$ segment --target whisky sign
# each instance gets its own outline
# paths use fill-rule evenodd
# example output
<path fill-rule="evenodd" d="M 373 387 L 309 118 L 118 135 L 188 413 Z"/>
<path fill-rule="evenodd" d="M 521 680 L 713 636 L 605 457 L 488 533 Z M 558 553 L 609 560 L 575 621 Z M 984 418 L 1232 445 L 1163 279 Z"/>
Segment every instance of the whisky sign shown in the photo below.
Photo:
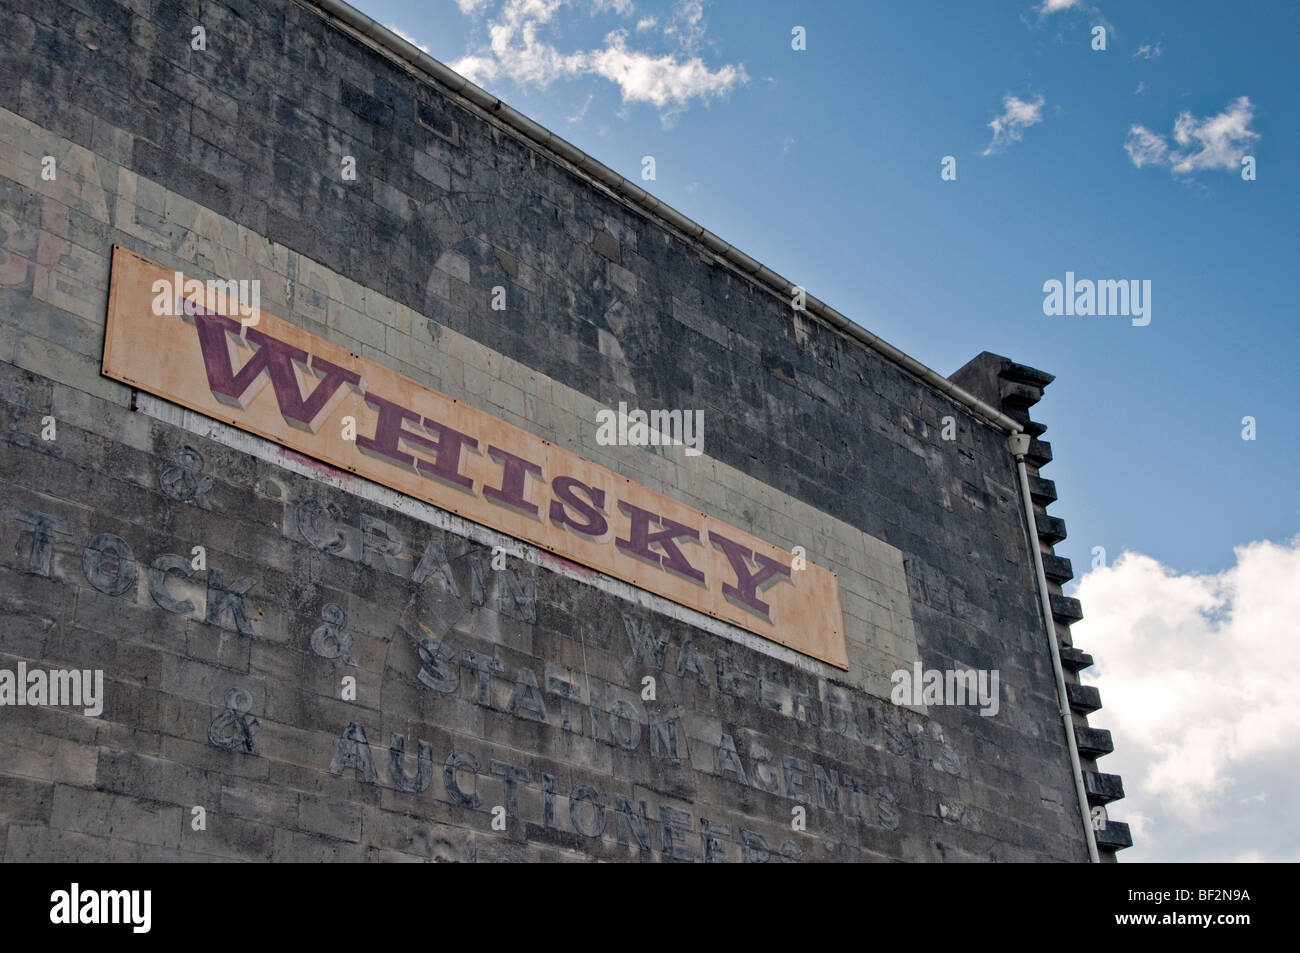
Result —
<path fill-rule="evenodd" d="M 262 311 L 234 282 L 198 282 L 115 246 L 103 366 L 105 375 L 348 471 L 841 668 L 848 667 L 836 574 L 811 562 L 798 569 L 786 551 L 516 427 Z M 212 295 L 212 285 L 229 285 L 229 294 Z"/>

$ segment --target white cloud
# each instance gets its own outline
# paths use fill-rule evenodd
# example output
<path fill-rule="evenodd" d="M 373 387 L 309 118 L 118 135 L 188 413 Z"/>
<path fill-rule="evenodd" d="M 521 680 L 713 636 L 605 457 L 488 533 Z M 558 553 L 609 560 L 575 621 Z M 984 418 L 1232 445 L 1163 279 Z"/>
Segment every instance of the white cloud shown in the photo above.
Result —
<path fill-rule="evenodd" d="M 1140 58 L 1148 60 L 1158 58 L 1162 53 L 1162 45 L 1160 40 L 1153 44 L 1142 44 L 1133 55 L 1134 59 Z"/>
<path fill-rule="evenodd" d="M 1186 110 L 1175 119 L 1172 141 L 1157 135 L 1142 125 L 1131 125 L 1125 147 L 1134 165 L 1139 168 L 1145 165 L 1167 165 L 1175 175 L 1218 169 L 1236 171 L 1250 146 L 1261 137 L 1249 127 L 1254 117 L 1253 107 L 1248 97 L 1242 96 L 1235 100 L 1220 114 L 1199 120 Z"/>
<path fill-rule="evenodd" d="M 993 136 L 989 144 L 981 154 L 986 156 L 1004 150 L 1010 142 L 1021 141 L 1025 129 L 1042 121 L 1042 110 L 1046 100 L 1039 93 L 1032 102 L 1025 101 L 1009 93 L 1003 97 L 1003 113 L 991 121 L 988 125 L 993 131 Z"/>
<path fill-rule="evenodd" d="M 707 99 L 722 95 L 748 79 L 742 67 L 727 65 L 713 72 L 697 57 L 684 61 L 672 55 L 656 56 L 627 49 L 625 33 L 616 30 L 606 38 L 606 47 L 587 55 L 590 70 L 620 86 L 624 102 L 647 102 L 661 108 L 672 105 L 684 106 L 693 98 Z"/>
<path fill-rule="evenodd" d="M 1258 814 L 1292 798 L 1300 745 L 1300 639 L 1295 638 L 1294 621 L 1300 614 L 1300 538 L 1285 543 L 1256 542 L 1235 548 L 1236 565 L 1218 574 L 1177 573 L 1145 555 L 1126 553 L 1111 566 L 1089 571 L 1076 589 L 1087 616 L 1073 627 L 1072 638 L 1096 657 L 1096 669 L 1084 671 L 1085 680 L 1100 685 L 1105 706 L 1091 722 L 1113 730 L 1117 752 L 1104 760 L 1102 770 L 1123 773 L 1128 797 L 1111 812 L 1115 820 L 1140 819 L 1147 836 L 1163 840 L 1165 849 L 1178 840 L 1188 854 L 1199 839 L 1204 844 L 1252 810 Z M 1256 846 L 1271 851 L 1292 849 L 1280 843 L 1245 844 L 1230 836 L 1217 853 Z"/>
<path fill-rule="evenodd" d="M 1053 18 L 1057 20 L 1064 21 L 1076 27 L 1086 20 L 1093 26 L 1099 25 L 1104 27 L 1109 38 L 1118 34 L 1116 29 L 1107 19 L 1100 9 L 1083 0 L 1045 0 L 1033 8 L 1037 15 L 1037 26 L 1041 28 L 1047 26 L 1048 17 L 1064 12 L 1066 16 Z M 1030 28 L 1034 25 L 1026 15 L 1022 13 L 1021 20 Z M 1061 41 L 1062 37 L 1058 34 L 1057 40 Z"/>
<path fill-rule="evenodd" d="M 450 65 L 475 82 L 488 82 L 503 78 L 520 85 L 545 88 L 554 80 L 598 76 L 618 85 L 624 103 L 647 103 L 658 109 L 665 124 L 694 100 L 708 102 L 749 81 L 742 64 L 728 64 L 712 70 L 695 51 L 701 46 L 705 33 L 703 0 L 680 0 L 663 35 L 672 37 L 676 45 L 675 51 L 658 53 L 628 47 L 628 30 L 616 29 L 607 34 L 600 48 L 562 52 L 543 35 L 564 7 L 572 5 L 573 0 L 505 0 L 487 19 L 488 45 L 474 50 Z M 592 13 L 611 11 L 627 17 L 633 13 L 632 4 L 626 0 L 593 0 Z M 646 17 L 637 24 L 638 30 L 649 30 L 657 20 Z"/>
<path fill-rule="evenodd" d="M 1174 172 L 1186 172 L 1206 168 L 1236 169 L 1247 145 L 1260 137 L 1248 128 L 1253 118 L 1253 108 L 1248 98 L 1242 95 L 1223 112 L 1199 122 L 1188 112 L 1181 113 L 1175 123 L 1174 138 L 1184 151 L 1174 158 Z"/>
<path fill-rule="evenodd" d="M 651 16 L 638 19 L 636 26 L 636 32 L 642 32 L 651 29 L 656 26 L 658 21 L 656 17 Z"/>
<path fill-rule="evenodd" d="M 1134 166 L 1140 168 L 1146 165 L 1158 165 L 1166 162 L 1168 149 L 1165 141 L 1141 125 L 1132 125 L 1124 147 L 1128 153 Z"/>
<path fill-rule="evenodd" d="M 1134 95 L 1140 95 L 1145 92 L 1148 87 L 1147 83 L 1143 80 L 1144 81 L 1140 81 L 1134 91 Z"/>

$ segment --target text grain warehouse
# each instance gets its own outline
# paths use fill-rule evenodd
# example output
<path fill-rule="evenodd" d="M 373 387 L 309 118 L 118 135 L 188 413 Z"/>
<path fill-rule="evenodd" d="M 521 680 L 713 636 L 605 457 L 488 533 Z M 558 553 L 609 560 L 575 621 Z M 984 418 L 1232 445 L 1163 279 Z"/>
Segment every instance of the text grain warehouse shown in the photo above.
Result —
<path fill-rule="evenodd" d="M 1119 778 L 1096 769 L 1110 735 L 1087 724 L 1100 699 L 1076 675 L 1092 661 L 1069 640 L 1080 607 L 1059 590 L 1073 570 L 1051 551 L 1065 528 L 1045 511 L 1056 490 L 1038 471 L 1052 456 L 1029 412 L 1052 376 L 986 352 L 946 379 L 876 340 L 811 295 L 792 310 L 792 285 L 336 0 L 203 5 L 209 50 L 188 49 L 189 14 L 167 4 L 131 16 L 133 41 L 88 52 L 75 38 L 111 27 L 88 12 L 18 3 L 0 47 L 6 68 L 133 81 L 65 84 L 68 108 L 46 113 L 14 95 L 0 103 L 0 344 L 0 670 L 103 672 L 92 699 L 102 730 L 78 730 L 90 712 L 47 705 L 4 706 L 0 751 L 4 860 L 630 860 L 634 861 L 1105 860 L 1130 843 L 1126 825 L 1089 816 L 1124 793 Z M 995 674 L 965 705 L 890 684 L 898 672 Z M 164 123 L 132 100 L 148 84 L 187 122 Z M 339 181 L 337 151 L 367 158 Z M 170 823 L 202 807 L 209 824 Z M 42 157 L 56 157 L 57 178 L 40 178 Z"/>

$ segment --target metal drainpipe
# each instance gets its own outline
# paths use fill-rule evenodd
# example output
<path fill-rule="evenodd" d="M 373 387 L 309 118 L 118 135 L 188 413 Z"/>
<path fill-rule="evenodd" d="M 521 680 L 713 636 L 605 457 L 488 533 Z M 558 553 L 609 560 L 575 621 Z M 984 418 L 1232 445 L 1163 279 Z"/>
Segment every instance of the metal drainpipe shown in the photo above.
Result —
<path fill-rule="evenodd" d="M 1081 817 L 1084 827 L 1090 862 L 1098 863 L 1099 859 L 1075 736 L 1074 728 L 1057 640 L 1044 568 L 1038 543 L 1035 518 L 1025 462 L 1025 455 L 1030 447 L 1030 434 L 1017 433 L 1009 436 L 1008 445 L 1016 459 L 1020 485 L 1040 599 L 1040 604 L 1057 686 L 1059 706 L 1066 737 Z"/>

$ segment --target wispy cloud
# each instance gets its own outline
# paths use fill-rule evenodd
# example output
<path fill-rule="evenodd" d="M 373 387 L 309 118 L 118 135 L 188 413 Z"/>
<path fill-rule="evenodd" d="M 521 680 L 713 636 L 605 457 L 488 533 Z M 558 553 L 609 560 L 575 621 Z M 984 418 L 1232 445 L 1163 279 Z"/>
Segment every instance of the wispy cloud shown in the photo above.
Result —
<path fill-rule="evenodd" d="M 1045 0 L 1036 8 L 1041 16 L 1047 16 L 1053 13 L 1074 8 L 1076 9 L 1084 6 L 1082 0 Z"/>
<path fill-rule="evenodd" d="M 1138 124 L 1130 128 L 1129 136 L 1124 146 L 1134 166 L 1140 168 L 1146 165 L 1160 165 L 1167 161 L 1168 147 L 1163 139 Z"/>
<path fill-rule="evenodd" d="M 694 101 L 705 102 L 722 97 L 750 80 L 741 63 L 710 68 L 699 54 L 707 33 L 703 0 L 679 0 L 661 32 L 674 48 L 664 53 L 630 46 L 628 28 L 615 28 L 604 37 L 603 45 L 593 49 L 562 51 L 545 35 L 549 29 L 557 34 L 556 22 L 564 8 L 576 6 L 576 0 L 458 0 L 462 6 L 484 13 L 488 42 L 450 65 L 475 82 L 491 82 L 503 78 L 523 86 L 544 88 L 554 81 L 594 76 L 610 81 L 619 88 L 624 103 L 645 103 L 657 108 L 665 125 Z M 634 12 L 629 0 L 587 0 L 586 8 L 591 14 L 612 13 L 628 19 Z M 659 23 L 657 17 L 640 18 L 634 29 L 646 35 Z"/>
<path fill-rule="evenodd" d="M 1248 97 L 1242 95 L 1219 114 L 1199 120 L 1187 111 L 1182 112 L 1174 122 L 1172 142 L 1141 125 L 1132 125 L 1124 145 L 1134 166 L 1140 168 L 1146 165 L 1166 165 L 1174 175 L 1184 175 L 1204 170 L 1238 170 L 1243 156 L 1260 135 L 1249 128 L 1254 116 L 1254 108 Z"/>
<path fill-rule="evenodd" d="M 1153 44 L 1142 44 L 1134 54 L 1132 58 L 1137 59 L 1139 58 L 1148 60 L 1158 58 L 1162 53 L 1162 44 L 1160 40 Z"/>
<path fill-rule="evenodd" d="M 1300 610 L 1300 536 L 1287 543 L 1256 542 L 1236 548 L 1236 565 L 1218 574 L 1178 573 L 1143 555 L 1127 552 L 1111 565 L 1088 572 L 1077 589 L 1088 616 L 1072 628 L 1074 639 L 1095 654 L 1097 675 L 1084 678 L 1100 685 L 1105 705 L 1094 721 L 1114 730 L 1117 751 L 1106 759 L 1106 770 L 1122 772 L 1129 797 L 1112 813 L 1117 819 L 1138 818 L 1156 843 L 1142 846 L 1163 859 L 1224 859 L 1257 838 L 1241 836 L 1243 827 L 1267 828 L 1272 816 L 1294 810 L 1294 765 L 1300 755 L 1300 694 L 1294 681 L 1300 668 L 1300 640 L 1295 639 L 1293 621 Z"/>
<path fill-rule="evenodd" d="M 1043 28 L 1048 26 L 1048 21 L 1063 21 L 1072 25 L 1077 25 L 1085 19 L 1095 25 L 1104 26 L 1108 35 L 1114 36 L 1117 32 L 1099 8 L 1083 0 L 1044 0 L 1032 9 L 1037 15 L 1036 23 L 1023 12 L 1020 19 L 1028 26 Z M 1063 16 L 1053 16 L 1056 14 L 1066 14 Z"/>
<path fill-rule="evenodd" d="M 698 50 L 705 36 L 706 26 L 704 19 L 704 0 L 678 0 L 672 15 L 664 29 L 665 36 L 677 39 L 684 51 L 692 52 Z"/>
<path fill-rule="evenodd" d="M 981 154 L 986 156 L 995 153 L 1004 151 L 1011 142 L 1020 141 L 1023 137 L 1024 130 L 1042 121 L 1042 110 L 1045 104 L 1045 99 L 1041 94 L 1037 94 L 1032 101 L 1025 101 L 1009 93 L 1003 96 L 1003 112 L 987 124 L 994 131 L 991 141 Z"/>
<path fill-rule="evenodd" d="M 588 93 L 583 103 L 573 115 L 567 117 L 567 121 L 572 124 L 580 122 L 584 117 L 594 98 L 594 93 Z"/>
<path fill-rule="evenodd" d="M 1144 80 L 1140 80 L 1134 91 L 1134 95 L 1141 95 L 1148 89 L 1148 84 Z"/>

